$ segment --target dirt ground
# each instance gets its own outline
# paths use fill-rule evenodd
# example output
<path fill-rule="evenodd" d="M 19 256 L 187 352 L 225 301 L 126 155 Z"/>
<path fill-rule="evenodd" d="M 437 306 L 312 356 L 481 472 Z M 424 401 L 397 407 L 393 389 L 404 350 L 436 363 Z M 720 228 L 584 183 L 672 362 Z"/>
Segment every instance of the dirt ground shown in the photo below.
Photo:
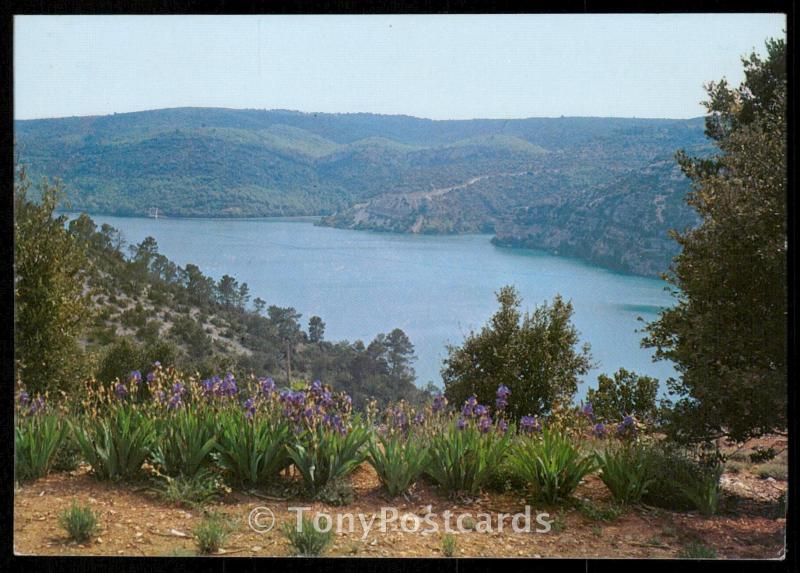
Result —
<path fill-rule="evenodd" d="M 560 557 L 597 558 L 601 557 L 680 558 L 690 545 L 712 548 L 718 558 L 776 559 L 784 554 L 785 516 L 779 516 L 777 501 L 787 487 L 787 480 L 760 476 L 755 465 L 724 474 L 722 482 L 726 495 L 722 511 L 713 517 L 704 517 L 696 512 L 675 512 L 647 507 L 633 507 L 615 519 L 605 522 L 580 510 L 576 503 L 553 507 L 531 504 L 531 532 L 513 532 L 510 516 L 502 518 L 504 525 L 502 533 L 494 516 L 491 532 L 469 531 L 455 534 L 457 557 Z M 16 554 L 57 555 L 185 556 L 198 554 L 191 529 L 202 519 L 203 509 L 187 509 L 164 501 L 149 485 L 116 484 L 96 481 L 84 466 L 73 472 L 54 474 L 16 489 L 14 504 L 14 542 Z M 300 499 L 286 500 L 232 492 L 205 508 L 228 516 L 233 529 L 219 555 L 252 557 L 289 555 L 289 544 L 281 530 L 282 523 L 295 523 L 296 515 L 289 507 L 310 507 L 309 515 L 322 511 L 336 519 L 338 514 L 356 514 L 354 531 L 337 534 L 325 556 L 443 557 L 444 511 L 451 510 L 453 528 L 459 515 L 468 513 L 477 522 L 479 513 L 523 513 L 526 503 L 518 494 L 485 494 L 480 499 L 455 502 L 439 496 L 431 485 L 419 483 L 408 498 L 386 499 L 369 464 L 363 464 L 351 477 L 356 501 L 342 508 Z M 58 514 L 74 501 L 90 504 L 99 517 L 100 534 L 84 545 L 69 541 L 58 523 Z M 400 517 L 406 512 L 422 516 L 433 512 L 438 532 L 402 531 L 400 520 L 391 522 L 383 533 L 376 527 L 365 536 L 356 515 L 376 516 L 379 524 L 382 508 L 396 508 Z M 608 507 L 611 501 L 608 491 L 597 476 L 589 476 L 576 490 L 574 498 L 590 501 L 594 508 Z M 274 513 L 276 525 L 266 533 L 255 532 L 248 524 L 248 516 L 257 507 L 267 507 Z M 545 534 L 534 531 L 543 527 L 534 520 L 537 513 L 548 513 L 551 530 Z M 785 438 L 768 442 L 785 449 Z M 260 525 L 270 521 L 259 518 Z"/>

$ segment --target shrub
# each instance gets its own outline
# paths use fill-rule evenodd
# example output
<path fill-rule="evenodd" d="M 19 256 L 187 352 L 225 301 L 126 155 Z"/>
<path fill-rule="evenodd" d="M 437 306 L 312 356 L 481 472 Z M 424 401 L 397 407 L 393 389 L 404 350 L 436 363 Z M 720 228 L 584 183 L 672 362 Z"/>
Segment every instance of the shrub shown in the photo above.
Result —
<path fill-rule="evenodd" d="M 341 506 L 348 505 L 354 501 L 354 491 L 352 485 L 345 479 L 339 478 L 328 482 L 324 487 L 318 491 L 315 497 L 318 500 L 332 506 Z"/>
<path fill-rule="evenodd" d="M 64 437 L 60 447 L 56 451 L 52 465 L 52 470 L 57 471 L 73 471 L 77 469 L 81 460 L 81 450 L 72 432 L 70 432 L 66 421 L 62 422 L 64 430 Z"/>
<path fill-rule="evenodd" d="M 304 516 L 299 530 L 295 523 L 284 523 L 283 527 L 283 531 L 290 544 L 292 554 L 300 556 L 319 556 L 325 551 L 332 541 L 333 537 L 333 533 L 332 528 L 328 528 L 327 517 L 321 517 L 320 522 L 321 528 L 317 529 L 313 520 Z M 327 529 L 327 531 L 323 531 L 319 529 Z M 321 524 L 324 520 L 325 525 Z"/>
<path fill-rule="evenodd" d="M 428 465 L 425 471 L 449 496 L 460 493 L 473 494 L 478 493 L 502 460 L 508 448 L 510 434 L 503 434 L 493 431 L 484 433 L 472 424 L 460 429 L 456 423 L 452 422 L 439 433 L 433 436 L 429 450 Z"/>
<path fill-rule="evenodd" d="M 192 409 L 184 408 L 166 416 L 158 424 L 158 436 L 152 457 L 161 472 L 169 476 L 182 476 L 191 479 L 210 464 L 211 454 L 217 447 L 215 431 L 210 419 Z"/>
<path fill-rule="evenodd" d="M 655 419 L 657 411 L 656 399 L 659 384 L 657 379 L 647 376 L 641 376 L 621 368 L 610 378 L 602 373 L 598 378 L 598 388 L 587 390 L 587 402 L 592 405 L 593 413 L 597 418 L 608 422 L 619 420 L 628 415 L 633 416 L 640 420 L 651 422 Z"/>
<path fill-rule="evenodd" d="M 305 485 L 312 494 L 316 494 L 332 480 L 343 478 L 355 469 L 366 458 L 361 448 L 369 438 L 368 429 L 358 424 L 344 434 L 336 430 L 320 425 L 304 434 L 300 439 L 288 447 L 289 455 L 303 478 Z"/>
<path fill-rule="evenodd" d="M 638 503 L 646 492 L 653 480 L 652 471 L 648 461 L 647 453 L 644 449 L 634 444 L 624 444 L 617 447 L 608 446 L 604 453 L 596 453 L 596 458 L 601 471 L 600 478 L 607 487 L 616 501 L 624 504 L 631 503 Z"/>
<path fill-rule="evenodd" d="M 583 456 L 577 446 L 565 435 L 557 431 L 545 428 L 539 436 L 523 437 L 512 447 L 510 462 L 520 478 L 533 487 L 538 497 L 549 503 L 554 503 L 570 495 L 584 477 L 596 469 L 594 456 Z"/>
<path fill-rule="evenodd" d="M 161 489 L 162 496 L 168 501 L 192 507 L 205 503 L 218 494 L 220 490 L 220 484 L 217 475 L 208 470 L 203 470 L 190 477 L 182 475 L 175 477 L 165 476 Z"/>
<path fill-rule="evenodd" d="M 457 542 L 456 537 L 452 534 L 448 533 L 443 536 L 442 541 L 442 552 L 445 557 L 453 557 L 457 550 Z"/>
<path fill-rule="evenodd" d="M 777 454 L 776 450 L 770 446 L 770 448 L 756 447 L 753 452 L 750 453 L 749 456 L 750 461 L 755 464 L 762 463 L 769 461 L 775 458 Z"/>
<path fill-rule="evenodd" d="M 66 423 L 54 414 L 34 414 L 18 418 L 15 427 L 15 475 L 18 480 L 30 480 L 39 478 L 48 474 L 54 463 L 58 451 L 64 440 L 67 429 Z"/>
<path fill-rule="evenodd" d="M 624 508 L 616 505 L 600 506 L 588 501 L 584 501 L 579 504 L 578 508 L 582 515 L 593 521 L 612 522 L 619 518 L 624 512 Z"/>
<path fill-rule="evenodd" d="M 205 517 L 198 525 L 193 528 L 193 532 L 198 549 L 203 554 L 209 554 L 218 552 L 227 539 L 230 531 L 230 526 L 219 514 L 212 514 Z"/>
<path fill-rule="evenodd" d="M 647 448 L 647 460 L 653 480 L 641 500 L 655 506 L 675 510 L 697 509 L 708 516 L 716 511 L 721 492 L 719 482 L 724 467 L 717 461 L 702 461 L 690 451 L 670 443 L 658 443 Z"/>
<path fill-rule="evenodd" d="M 59 523 L 67 533 L 70 539 L 80 543 L 90 540 L 98 531 L 97 517 L 88 505 L 79 506 L 74 500 L 69 509 L 62 511 L 59 515 Z"/>
<path fill-rule="evenodd" d="M 388 437 L 371 438 L 368 445 L 369 453 L 367 460 L 375 470 L 382 484 L 390 496 L 394 496 L 404 493 L 410 487 L 423 471 L 427 463 L 427 449 L 422 445 L 420 440 L 412 435 L 404 437 L 399 434 L 394 434 Z"/>
<path fill-rule="evenodd" d="M 263 485 L 276 478 L 280 471 L 289 465 L 289 460 L 286 448 L 290 431 L 286 423 L 274 423 L 265 417 L 255 416 L 249 419 L 244 412 L 238 409 L 229 409 L 217 413 L 217 422 L 219 430 L 218 440 L 219 464 L 234 480 L 252 486 Z"/>
<path fill-rule="evenodd" d="M 84 458 L 91 466 L 97 478 L 102 480 L 113 479 L 129 479 L 134 477 L 140 470 L 144 461 L 149 454 L 155 439 L 155 426 L 153 420 L 131 405 L 125 404 L 112 409 L 104 415 L 88 417 L 81 423 L 73 425 L 73 433 L 80 447 Z"/>

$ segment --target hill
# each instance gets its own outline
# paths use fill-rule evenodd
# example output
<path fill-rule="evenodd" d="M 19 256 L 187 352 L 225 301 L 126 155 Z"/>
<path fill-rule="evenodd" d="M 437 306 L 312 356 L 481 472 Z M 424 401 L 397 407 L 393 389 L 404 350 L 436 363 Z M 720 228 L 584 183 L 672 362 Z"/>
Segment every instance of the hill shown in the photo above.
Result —
<path fill-rule="evenodd" d="M 104 116 L 16 121 L 15 136 L 19 157 L 33 176 L 59 177 L 64 181 L 71 209 L 115 215 L 146 215 L 154 206 L 165 216 L 212 216 L 217 217 L 323 215 L 322 224 L 348 228 L 431 233 L 494 232 L 498 244 L 541 248 L 570 254 L 628 272 L 652 275 L 664 270 L 676 247 L 667 239 L 667 230 L 694 223 L 692 211 L 682 203 L 689 181 L 665 166 L 679 147 L 696 154 L 708 149 L 701 118 L 686 120 L 604 118 L 547 118 L 439 121 L 402 116 L 197 108 L 178 108 Z M 647 220 L 646 230 L 625 223 Z"/>

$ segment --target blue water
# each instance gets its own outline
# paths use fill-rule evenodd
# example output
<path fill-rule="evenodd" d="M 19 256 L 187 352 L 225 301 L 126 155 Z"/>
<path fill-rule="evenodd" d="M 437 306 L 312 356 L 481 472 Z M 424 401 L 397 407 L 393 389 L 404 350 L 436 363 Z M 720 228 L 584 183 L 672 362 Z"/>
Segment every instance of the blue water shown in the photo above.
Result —
<path fill-rule="evenodd" d="M 118 227 L 129 242 L 139 242 L 149 235 L 156 238 L 160 252 L 179 264 L 193 263 L 216 280 L 226 273 L 249 285 L 252 298 L 260 297 L 270 304 L 295 307 L 302 315 L 304 328 L 310 315 L 320 315 L 326 324 L 326 340 L 370 341 L 378 333 L 403 328 L 415 346 L 418 359 L 415 366 L 420 386 L 431 380 L 441 386 L 440 370 L 447 344 L 459 344 L 471 329 L 480 329 L 498 307 L 494 294 L 502 285 L 513 284 L 521 294 L 524 309 L 530 309 L 559 293 L 574 304 L 574 321 L 584 342 L 589 342 L 597 367 L 586 376 L 578 392 L 581 398 L 600 372 L 611 373 L 621 367 L 664 380 L 675 373 L 670 362 L 652 363 L 650 350 L 640 348 L 639 316 L 650 322 L 661 307 L 672 305 L 662 281 L 616 273 L 572 259 L 536 251 L 501 248 L 491 244 L 489 235 L 428 236 L 351 231 L 314 226 L 311 222 L 274 219 L 227 220 L 217 219 L 160 219 L 96 216 L 94 221 Z"/>

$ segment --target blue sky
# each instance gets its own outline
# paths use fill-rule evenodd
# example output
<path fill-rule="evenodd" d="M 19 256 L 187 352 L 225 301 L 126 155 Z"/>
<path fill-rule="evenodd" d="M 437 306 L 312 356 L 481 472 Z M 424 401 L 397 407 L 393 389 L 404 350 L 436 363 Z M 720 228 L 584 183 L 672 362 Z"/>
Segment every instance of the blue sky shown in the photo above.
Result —
<path fill-rule="evenodd" d="M 16 16 L 14 37 L 15 115 L 16 119 L 107 114 L 169 107 L 194 106 L 401 114 L 438 119 L 576 116 L 658 117 L 684 118 L 703 115 L 704 82 L 725 77 L 737 85 L 742 78 L 740 57 L 754 50 L 762 52 L 765 38 L 783 36 L 785 17 L 781 14 L 679 14 L 670 15 L 535 15 L 257 16 Z"/>

